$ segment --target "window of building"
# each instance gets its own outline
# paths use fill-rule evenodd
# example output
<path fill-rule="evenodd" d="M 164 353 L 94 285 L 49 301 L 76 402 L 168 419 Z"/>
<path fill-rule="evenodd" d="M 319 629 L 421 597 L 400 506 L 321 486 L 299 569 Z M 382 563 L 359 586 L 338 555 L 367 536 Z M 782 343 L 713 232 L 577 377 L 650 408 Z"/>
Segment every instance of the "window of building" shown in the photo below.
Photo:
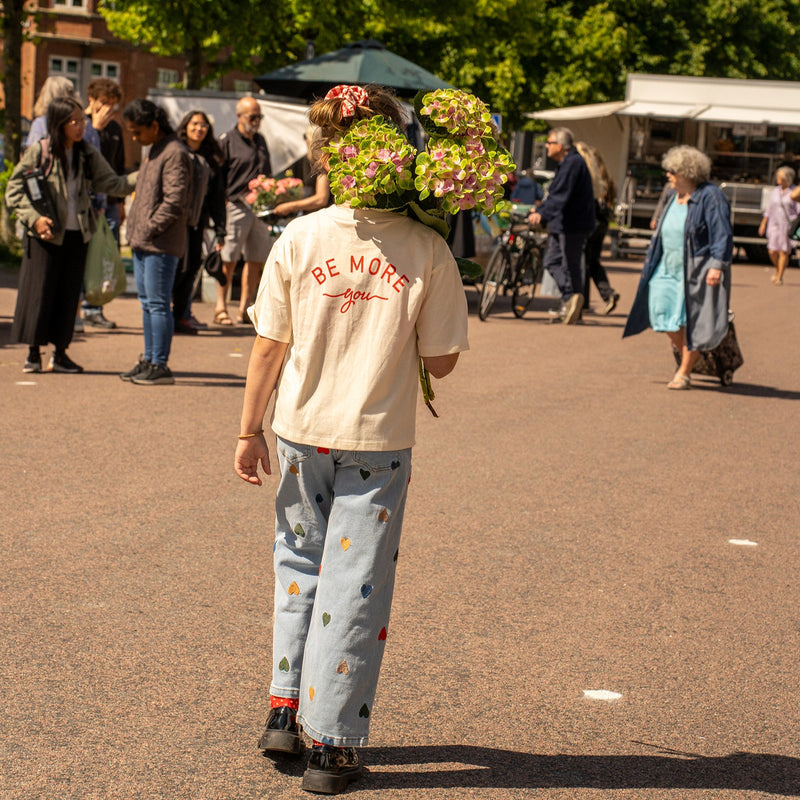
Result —
<path fill-rule="evenodd" d="M 156 87 L 162 89 L 166 89 L 174 87 L 180 80 L 180 76 L 178 70 L 159 68 L 157 71 Z"/>
<path fill-rule="evenodd" d="M 80 77 L 80 68 L 81 64 L 80 59 L 69 57 L 55 56 L 51 56 L 49 60 L 49 76 L 60 76 L 69 78 L 78 90 L 79 89 Z"/>
<path fill-rule="evenodd" d="M 203 88 L 212 91 L 221 91 L 221 80 L 219 77 L 208 81 L 204 82 Z"/>
<path fill-rule="evenodd" d="M 107 78 L 119 82 L 120 78 L 120 63 L 100 61 L 92 61 L 90 70 L 92 78 Z"/>
<path fill-rule="evenodd" d="M 88 10 L 89 0 L 54 0 L 52 5 L 54 9 L 63 10 Z"/>
<path fill-rule="evenodd" d="M 247 80 L 235 79 L 234 82 L 234 91 L 238 93 L 246 93 L 252 91 L 252 81 Z"/>

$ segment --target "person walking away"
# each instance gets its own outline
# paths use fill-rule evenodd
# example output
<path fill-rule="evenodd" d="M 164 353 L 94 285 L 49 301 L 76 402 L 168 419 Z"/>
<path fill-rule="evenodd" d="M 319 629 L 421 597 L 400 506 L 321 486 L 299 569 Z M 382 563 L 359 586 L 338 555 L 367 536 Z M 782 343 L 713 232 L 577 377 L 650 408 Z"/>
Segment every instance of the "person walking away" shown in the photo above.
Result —
<path fill-rule="evenodd" d="M 82 140 L 86 122 L 81 104 L 72 97 L 56 97 L 47 109 L 47 136 L 27 149 L 8 182 L 5 201 L 25 228 L 22 244 L 23 254 L 15 312 L 10 341 L 29 344 L 29 352 L 23 371 L 29 373 L 42 372 L 40 348 L 51 341 L 55 349 L 49 367 L 52 372 L 79 373 L 84 370 L 66 354 L 72 339 L 83 277 L 88 244 L 96 228 L 89 195 L 90 190 L 123 196 L 133 191 L 137 176 L 118 176 L 96 148 Z M 46 189 L 54 207 L 54 216 L 48 216 L 36 208 L 28 193 L 25 173 L 38 167 L 44 171 Z"/>
<path fill-rule="evenodd" d="M 126 126 L 135 141 L 150 149 L 140 169 L 137 189 L 127 221 L 127 237 L 132 248 L 134 271 L 142 313 L 144 340 L 144 353 L 133 368 L 120 375 L 121 379 L 141 385 L 167 385 L 175 382 L 168 364 L 174 327 L 170 305 L 176 268 L 187 247 L 187 212 L 190 189 L 190 161 L 187 149 L 175 134 L 163 109 L 148 100 L 136 99 L 126 106 L 123 116 Z"/>
<path fill-rule="evenodd" d="M 611 287 L 607 273 L 601 262 L 602 247 L 607 233 L 616 194 L 615 185 L 598 150 L 593 146 L 583 142 L 577 142 L 576 148 L 588 167 L 591 176 L 595 202 L 596 224 L 585 243 L 584 250 L 586 268 L 584 278 L 584 309 L 588 309 L 591 282 L 594 282 L 604 303 L 603 313 L 608 315 L 616 308 L 620 295 Z"/>
<path fill-rule="evenodd" d="M 666 387 L 675 390 L 685 390 L 691 388 L 691 372 L 701 350 L 711 350 L 721 342 L 728 330 L 733 242 L 729 203 L 723 192 L 710 182 L 711 162 L 706 155 L 693 147 L 682 145 L 669 149 L 661 160 L 670 186 L 660 218 L 648 249 L 636 296 L 622 337 L 634 335 L 648 328 L 665 333 L 680 356 L 680 366 Z"/>
<path fill-rule="evenodd" d="M 548 189 L 548 195 L 539 207 L 528 215 L 531 225 L 548 224 L 548 243 L 543 265 L 550 273 L 557 284 L 563 298 L 562 321 L 566 324 L 573 324 L 579 321 L 583 304 L 583 282 L 581 265 L 584 243 L 595 225 L 595 204 L 591 176 L 585 162 L 574 147 L 572 132 L 566 128 L 554 128 L 549 132 L 546 143 L 548 157 L 557 163 L 555 175 Z"/>
<path fill-rule="evenodd" d="M 104 157 L 118 175 L 125 175 L 125 154 L 122 128 L 114 118 L 120 104 L 122 95 L 119 85 L 113 80 L 106 78 L 96 78 L 90 82 L 87 88 L 88 102 L 85 112 L 99 138 L 99 148 Z M 99 193 L 94 196 L 93 207 L 104 214 L 119 248 L 119 229 L 124 216 L 124 199 Z M 107 329 L 114 329 L 117 323 L 105 318 L 103 306 L 94 306 L 84 300 L 81 307 L 83 322 L 92 326 Z"/>
<path fill-rule="evenodd" d="M 222 172 L 226 195 L 226 227 L 225 244 L 221 252 L 226 283 L 218 286 L 214 320 L 218 325 L 229 326 L 233 324 L 227 309 L 227 303 L 235 267 L 240 257 L 245 258 L 241 279 L 241 293 L 236 321 L 239 325 L 247 323 L 247 308 L 255 294 L 261 271 L 272 244 L 267 226 L 257 218 L 243 197 L 249 192 L 248 182 L 259 175 L 271 175 L 270 155 L 265 138 L 258 132 L 263 116 L 258 101 L 252 97 L 243 97 L 237 104 L 237 125 L 230 131 L 222 135 L 219 142 L 223 155 Z"/>
<path fill-rule="evenodd" d="M 783 285 L 783 275 L 788 265 L 793 248 L 793 242 L 789 239 L 788 232 L 790 223 L 800 212 L 800 188 L 794 185 L 796 173 L 792 167 L 782 166 L 776 172 L 776 185 L 771 193 L 758 230 L 759 236 L 767 236 L 767 247 L 770 259 L 776 271 L 770 278 L 774 285 L 779 286 Z"/>
<path fill-rule="evenodd" d="M 257 333 L 249 362 L 239 437 L 233 465 L 238 476 L 260 487 L 259 464 L 268 476 L 272 470 L 263 419 L 273 392 L 277 398 L 273 421 L 281 477 L 276 496 L 275 599 L 271 709 L 259 746 L 269 753 L 299 753 L 298 725 L 314 740 L 302 786 L 309 791 L 336 794 L 362 774 L 356 748 L 366 744 L 387 630 L 403 514 L 410 474 L 418 390 L 418 356 L 437 379 L 450 373 L 467 344 L 467 303 L 456 263 L 441 235 L 407 216 L 383 210 L 336 205 L 293 219 L 272 248 L 251 313 Z M 355 122 L 378 114 L 404 128 L 404 113 L 398 101 L 381 87 L 339 86 L 311 107 L 310 120 L 322 128 L 320 146 L 328 143 Z M 342 375 L 357 376 L 342 394 Z"/>
<path fill-rule="evenodd" d="M 207 114 L 202 110 L 191 110 L 184 115 L 178 127 L 177 136 L 187 147 L 192 157 L 193 185 L 192 208 L 201 203 L 197 220 L 189 220 L 186 252 L 176 272 L 172 293 L 173 302 L 174 332 L 180 334 L 196 334 L 199 329 L 207 327 L 194 318 L 191 311 L 192 295 L 197 275 L 202 266 L 204 233 L 209 221 L 213 221 L 216 251 L 222 250 L 225 238 L 225 203 L 221 169 L 223 156 L 215 137 L 212 124 Z M 195 179 L 204 172 L 208 175 L 202 198 L 193 196 L 202 190 Z"/>

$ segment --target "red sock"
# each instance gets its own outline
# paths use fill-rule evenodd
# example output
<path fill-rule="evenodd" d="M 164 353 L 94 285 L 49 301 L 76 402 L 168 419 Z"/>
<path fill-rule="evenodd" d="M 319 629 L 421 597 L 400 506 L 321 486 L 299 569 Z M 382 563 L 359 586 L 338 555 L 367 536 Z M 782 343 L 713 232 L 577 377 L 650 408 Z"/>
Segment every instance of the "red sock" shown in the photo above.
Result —
<path fill-rule="evenodd" d="M 272 695 L 270 695 L 271 708 L 283 707 L 284 706 L 296 711 L 299 709 L 299 698 L 284 698 Z"/>

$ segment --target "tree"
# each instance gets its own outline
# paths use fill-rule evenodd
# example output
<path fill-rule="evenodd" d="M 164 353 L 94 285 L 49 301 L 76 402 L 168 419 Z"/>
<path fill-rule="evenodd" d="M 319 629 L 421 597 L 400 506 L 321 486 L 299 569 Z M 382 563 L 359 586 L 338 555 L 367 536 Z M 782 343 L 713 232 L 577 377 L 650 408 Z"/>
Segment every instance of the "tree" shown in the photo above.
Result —
<path fill-rule="evenodd" d="M 19 160 L 21 145 L 21 58 L 25 26 L 32 13 L 26 8 L 27 0 L 3 0 L 3 16 L 0 20 L 3 37 L 3 70 L 2 75 L 5 98 L 5 110 L 3 123 L 5 158 L 15 163 Z"/>
<path fill-rule="evenodd" d="M 185 59 L 183 89 L 200 89 L 212 79 L 234 68 L 252 71 L 255 65 L 277 65 L 287 53 L 281 44 L 287 36 L 275 37 L 275 31 L 293 30 L 286 6 L 273 0 L 266 2 L 255 0 L 101 0 L 99 9 L 113 35 L 146 47 L 156 55 L 180 56 Z"/>

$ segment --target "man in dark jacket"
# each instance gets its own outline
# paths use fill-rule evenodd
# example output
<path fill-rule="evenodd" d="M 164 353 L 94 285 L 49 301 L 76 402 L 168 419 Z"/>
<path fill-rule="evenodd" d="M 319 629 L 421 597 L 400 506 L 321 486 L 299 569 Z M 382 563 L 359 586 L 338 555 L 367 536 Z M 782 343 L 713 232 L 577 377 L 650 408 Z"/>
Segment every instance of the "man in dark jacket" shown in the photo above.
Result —
<path fill-rule="evenodd" d="M 94 78 L 87 87 L 88 103 L 85 112 L 99 137 L 101 153 L 117 175 L 125 175 L 125 154 L 122 128 L 114 118 L 118 110 L 122 96 L 120 87 L 116 82 L 108 78 Z M 92 206 L 103 211 L 116 241 L 119 247 L 119 229 L 125 213 L 124 198 L 95 194 Z M 102 306 L 94 306 L 84 300 L 82 304 L 82 316 L 85 323 L 97 327 L 111 329 L 116 328 L 116 323 L 106 318 Z"/>
<path fill-rule="evenodd" d="M 554 128 L 549 133 L 546 144 L 548 157 L 557 162 L 555 177 L 550 184 L 547 199 L 527 217 L 531 224 L 548 224 L 548 245 L 543 265 L 552 275 L 562 294 L 563 302 L 562 319 L 565 324 L 575 324 L 580 318 L 583 305 L 581 260 L 585 241 L 596 224 L 595 203 L 591 175 L 583 159 L 573 146 L 573 134 L 568 128 Z"/>
<path fill-rule="evenodd" d="M 236 323 L 248 323 L 246 308 L 254 299 L 261 271 L 271 247 L 271 239 L 266 225 L 256 217 L 244 198 L 249 192 L 248 182 L 260 175 L 270 176 L 272 171 L 267 143 L 259 131 L 262 120 L 262 112 L 258 101 L 252 97 L 243 97 L 237 104 L 237 126 L 221 136 L 219 142 L 223 155 L 222 175 L 225 186 L 226 202 L 226 231 L 224 247 L 221 252 L 226 285 L 217 287 L 217 298 L 214 320 L 218 325 L 232 325 L 227 309 L 227 298 L 235 267 L 240 258 L 244 259 L 239 307 Z"/>

